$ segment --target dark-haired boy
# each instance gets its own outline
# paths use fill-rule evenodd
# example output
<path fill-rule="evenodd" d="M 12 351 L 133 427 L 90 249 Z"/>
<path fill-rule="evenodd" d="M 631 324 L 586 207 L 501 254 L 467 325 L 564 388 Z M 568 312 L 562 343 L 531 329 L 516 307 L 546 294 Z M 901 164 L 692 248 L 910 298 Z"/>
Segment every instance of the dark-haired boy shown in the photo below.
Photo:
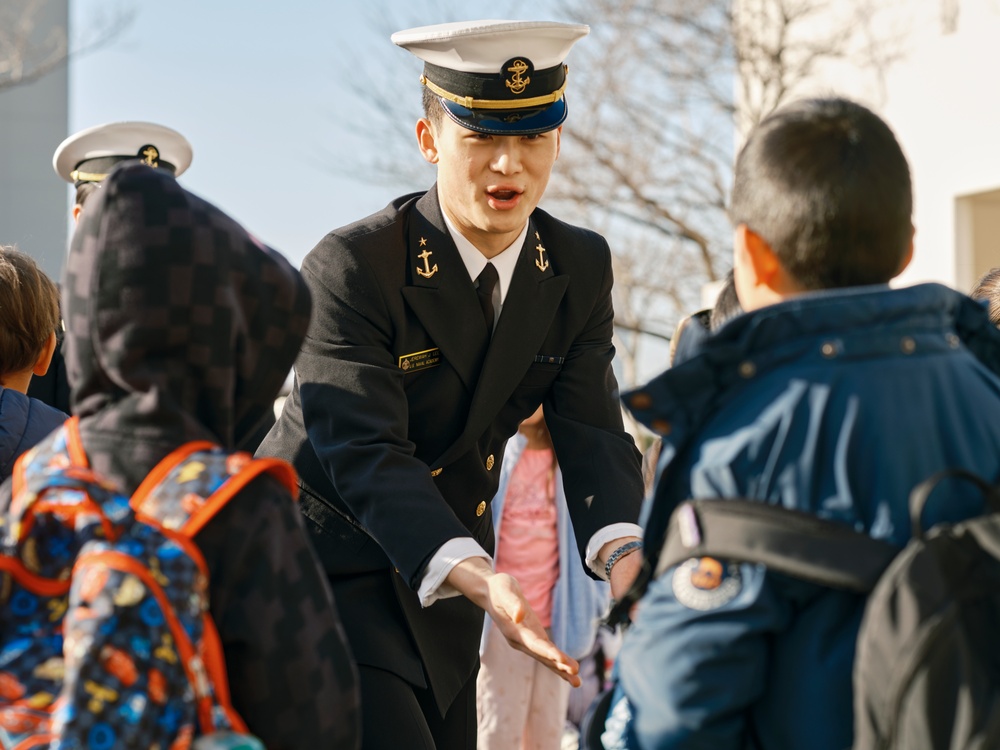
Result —
<path fill-rule="evenodd" d="M 59 294 L 54 282 L 40 270 L 32 258 L 12 247 L 0 246 L 0 482 L 10 476 L 17 457 L 38 442 L 67 418 L 65 413 L 27 395 L 28 388 L 33 376 L 42 376 L 48 371 L 56 346 L 56 330 L 60 322 L 58 306 Z"/>
<path fill-rule="evenodd" d="M 743 497 L 818 514 L 901 545 L 911 535 L 907 499 L 912 487 L 936 470 L 960 465 L 994 481 L 1000 471 L 1000 342 L 983 309 L 961 294 L 932 283 L 893 291 L 886 285 L 912 258 L 911 185 L 907 162 L 889 127 L 870 110 L 841 98 L 798 102 L 767 117 L 750 137 L 737 161 L 732 206 L 735 229 L 735 283 L 745 313 L 704 341 L 699 352 L 625 399 L 642 422 L 664 433 L 664 460 L 652 503 L 667 511 L 686 498 Z M 674 567 L 651 583 L 620 654 L 620 679 L 632 707 L 631 745 L 643 748 L 736 748 L 833 750 L 852 746 L 852 663 L 864 596 L 823 588 L 770 573 L 764 566 L 701 557 Z M 930 504 L 925 522 L 960 519 L 978 512 L 980 499 L 956 486 L 948 507 Z"/>

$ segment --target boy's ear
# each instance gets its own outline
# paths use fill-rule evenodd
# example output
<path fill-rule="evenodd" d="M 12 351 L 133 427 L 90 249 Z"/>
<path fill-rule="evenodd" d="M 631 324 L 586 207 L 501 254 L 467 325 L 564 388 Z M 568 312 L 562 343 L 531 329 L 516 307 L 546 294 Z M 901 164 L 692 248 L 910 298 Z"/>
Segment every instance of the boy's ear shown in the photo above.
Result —
<path fill-rule="evenodd" d="M 737 248 L 742 254 L 742 259 L 750 273 L 750 279 L 754 286 L 763 286 L 772 291 L 776 291 L 780 284 L 779 278 L 783 272 L 780 262 L 773 250 L 767 242 L 744 223 L 737 227 L 736 236 Z"/>
<path fill-rule="evenodd" d="M 39 355 L 32 369 L 32 374 L 40 377 L 45 375 L 48 370 L 55 352 L 57 340 L 54 330 L 50 334 Z"/>

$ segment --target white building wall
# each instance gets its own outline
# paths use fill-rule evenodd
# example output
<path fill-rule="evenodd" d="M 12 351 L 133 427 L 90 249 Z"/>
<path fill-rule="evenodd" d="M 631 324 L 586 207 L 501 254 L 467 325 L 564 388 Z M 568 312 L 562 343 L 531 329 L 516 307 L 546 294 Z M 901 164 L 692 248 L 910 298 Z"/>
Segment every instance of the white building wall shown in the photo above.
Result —
<path fill-rule="evenodd" d="M 46 273 L 56 280 L 60 277 L 68 237 L 68 187 L 54 172 L 51 165 L 52 153 L 68 133 L 68 73 L 65 65 L 35 82 L 0 91 L 0 244 L 15 244 L 23 251 L 33 256 Z M 55 28 L 68 29 L 68 0 L 49 0 L 39 5 L 34 34 L 43 39 Z"/>
<path fill-rule="evenodd" d="M 886 82 L 888 95 L 883 113 L 896 131 L 910 159 L 915 182 L 916 254 L 904 281 L 940 280 L 968 292 L 973 282 L 993 265 L 1000 265 L 1000 251 L 990 252 L 990 244 L 1000 244 L 1000 224 L 996 201 L 987 194 L 1000 189 L 1000 100 L 997 74 L 1000 69 L 1000 4 L 992 0 L 908 0 L 908 4 L 923 5 L 922 22 L 914 28 L 908 56 L 891 70 Z M 954 4 L 959 11 L 953 32 L 941 21 L 940 10 Z"/>
<path fill-rule="evenodd" d="M 991 267 L 1000 265 L 1000 89 L 1000 0 L 871 0 L 878 13 L 867 38 L 882 39 L 899 57 L 882 71 L 856 65 L 857 59 L 825 65 L 815 77 L 796 87 L 796 95 L 841 95 L 869 105 L 892 126 L 909 160 L 914 184 L 915 255 L 912 264 L 898 279 L 900 285 L 934 280 L 968 292 L 975 280 Z M 816 17 L 815 26 L 821 34 L 838 20 L 824 14 Z M 833 13 L 843 13 L 848 4 L 833 4 Z"/>

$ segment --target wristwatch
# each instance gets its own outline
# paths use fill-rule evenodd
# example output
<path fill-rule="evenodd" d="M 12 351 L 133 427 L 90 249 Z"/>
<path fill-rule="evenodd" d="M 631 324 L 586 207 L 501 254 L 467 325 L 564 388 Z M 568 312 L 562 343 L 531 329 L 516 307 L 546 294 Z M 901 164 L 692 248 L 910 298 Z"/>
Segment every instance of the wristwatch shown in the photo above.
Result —
<path fill-rule="evenodd" d="M 637 550 L 642 548 L 642 541 L 634 540 L 624 544 L 612 552 L 607 559 L 605 566 L 605 570 L 606 578 L 610 581 L 611 572 L 614 566 L 620 559 Z"/>

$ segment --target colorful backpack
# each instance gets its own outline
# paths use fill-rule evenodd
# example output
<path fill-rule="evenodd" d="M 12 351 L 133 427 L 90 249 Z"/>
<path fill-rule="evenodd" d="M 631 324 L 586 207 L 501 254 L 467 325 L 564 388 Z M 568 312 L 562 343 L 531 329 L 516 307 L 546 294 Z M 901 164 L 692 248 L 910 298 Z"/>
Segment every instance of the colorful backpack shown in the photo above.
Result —
<path fill-rule="evenodd" d="M 231 705 L 221 643 L 208 609 L 209 571 L 193 537 L 244 485 L 265 471 L 273 475 L 296 496 L 295 475 L 289 464 L 273 459 L 254 460 L 248 453 L 228 453 L 210 442 L 191 442 L 180 447 L 154 468 L 129 500 L 91 469 L 80 441 L 77 421 L 72 419 L 16 462 L 11 505 L 0 516 L 0 750 L 151 748 L 162 750 L 209 747 L 262 748 Z"/>

